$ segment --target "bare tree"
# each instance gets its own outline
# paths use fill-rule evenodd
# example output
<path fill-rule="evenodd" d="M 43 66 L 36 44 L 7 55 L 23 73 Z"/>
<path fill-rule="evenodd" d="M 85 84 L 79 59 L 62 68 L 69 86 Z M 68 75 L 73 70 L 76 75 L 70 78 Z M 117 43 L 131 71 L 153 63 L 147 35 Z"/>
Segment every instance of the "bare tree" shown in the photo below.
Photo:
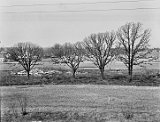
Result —
<path fill-rule="evenodd" d="M 142 24 L 140 23 L 128 23 L 123 26 L 120 27 L 117 32 L 117 37 L 119 41 L 118 48 L 120 53 L 119 56 L 120 61 L 122 61 L 126 66 L 128 68 L 129 80 L 130 81 L 132 80 L 133 68 L 134 65 L 139 65 L 152 60 L 154 58 L 152 57 L 148 57 L 149 55 L 147 54 L 151 53 L 151 50 L 147 47 L 149 47 L 148 41 L 149 43 L 150 37 L 150 30 L 148 29 L 143 30 L 142 28 Z"/>
<path fill-rule="evenodd" d="M 19 43 L 15 46 L 8 49 L 7 52 L 9 56 L 8 57 L 9 59 L 19 62 L 19 64 L 23 66 L 23 67 L 27 73 L 28 79 L 30 78 L 30 72 L 32 68 L 36 65 L 37 61 L 39 61 L 41 58 L 43 53 L 43 49 L 38 46 L 35 45 L 31 43 L 26 42 L 28 43 Z"/>
<path fill-rule="evenodd" d="M 56 59 L 56 57 L 60 59 L 64 56 L 64 51 L 63 46 L 59 44 L 55 44 L 51 49 L 51 54 L 54 60 L 54 56 Z"/>
<path fill-rule="evenodd" d="M 84 39 L 84 47 L 86 51 L 86 55 L 88 59 L 94 63 L 99 69 L 100 70 L 102 79 L 105 79 L 104 73 L 104 69 L 107 64 L 112 61 L 115 56 L 115 54 L 113 50 L 113 45 L 116 38 L 116 36 L 114 32 L 107 32 L 105 33 L 91 34 L 89 37 Z"/>
<path fill-rule="evenodd" d="M 51 54 L 51 48 L 49 47 L 45 47 L 47 48 L 43 48 L 43 58 L 50 58 Z"/>
<path fill-rule="evenodd" d="M 83 51 L 84 52 L 80 43 L 72 44 L 68 43 L 66 43 L 63 45 L 56 44 L 52 49 L 53 57 L 52 56 L 52 61 L 56 63 L 58 62 L 59 63 L 64 63 L 69 66 L 72 70 L 72 75 L 74 79 L 75 77 L 76 72 L 79 67 L 80 63 L 83 62 L 83 53 L 84 55 Z"/>

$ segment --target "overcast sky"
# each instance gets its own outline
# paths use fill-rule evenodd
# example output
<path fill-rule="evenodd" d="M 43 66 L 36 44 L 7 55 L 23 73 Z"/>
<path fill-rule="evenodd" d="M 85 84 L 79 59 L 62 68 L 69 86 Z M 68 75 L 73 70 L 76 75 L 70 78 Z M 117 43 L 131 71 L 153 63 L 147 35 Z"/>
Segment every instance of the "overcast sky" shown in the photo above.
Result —
<path fill-rule="evenodd" d="M 140 22 L 143 24 L 143 28 L 146 29 L 148 28 L 152 30 L 151 35 L 150 45 L 153 47 L 160 47 L 160 42 L 159 38 L 160 32 L 160 1 L 158 0 L 149 0 L 147 1 L 135 0 L 77 0 L 0 0 L 0 39 L 1 43 L 0 46 L 12 46 L 19 42 L 24 42 L 29 41 L 39 45 L 39 46 L 46 47 L 52 46 L 56 43 L 74 42 L 81 41 L 92 33 L 104 32 L 107 31 L 116 30 L 127 22 Z M 137 8 L 159 8 L 159 9 L 123 10 L 112 10 L 115 9 L 134 9 Z M 96 11 L 98 10 L 108 10 L 106 11 Z M 111 1 L 113 3 L 106 3 Z M 123 2 L 125 1 L 132 1 L 130 2 Z M 117 3 L 117 1 L 121 1 Z"/>

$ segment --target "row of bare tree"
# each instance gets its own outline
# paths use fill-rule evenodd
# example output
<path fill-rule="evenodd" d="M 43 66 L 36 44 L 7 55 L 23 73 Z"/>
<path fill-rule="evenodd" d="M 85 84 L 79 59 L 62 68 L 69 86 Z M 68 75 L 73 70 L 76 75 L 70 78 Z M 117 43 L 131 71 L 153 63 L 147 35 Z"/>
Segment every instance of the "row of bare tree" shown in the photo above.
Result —
<path fill-rule="evenodd" d="M 116 58 L 124 63 L 128 69 L 129 81 L 133 80 L 132 79 L 133 66 L 135 65 L 139 65 L 148 61 L 150 61 L 157 58 L 158 57 L 148 57 L 149 53 L 151 53 L 151 50 L 149 49 L 150 31 L 151 30 L 147 29 L 143 30 L 142 25 L 141 23 L 127 23 L 119 28 L 117 32 L 111 31 L 113 32 L 109 32 L 94 34 L 92 34 L 84 39 L 82 42 L 78 42 L 74 44 L 68 43 L 62 44 L 64 45 L 56 44 L 52 47 L 49 49 L 50 55 L 51 58 L 54 63 L 63 63 L 67 64 L 72 70 L 73 76 L 74 79 L 77 70 L 79 67 L 80 63 L 84 61 L 84 60 L 88 60 L 94 63 L 99 69 L 101 74 L 101 79 L 105 79 L 104 73 L 105 67 L 108 64 Z M 36 63 L 36 62 L 42 58 L 42 55 L 43 49 L 33 44 L 29 43 L 20 43 L 16 46 L 8 49 L 8 58 L 9 58 L 20 63 L 28 73 L 28 79 L 29 77 L 29 73 Z"/>

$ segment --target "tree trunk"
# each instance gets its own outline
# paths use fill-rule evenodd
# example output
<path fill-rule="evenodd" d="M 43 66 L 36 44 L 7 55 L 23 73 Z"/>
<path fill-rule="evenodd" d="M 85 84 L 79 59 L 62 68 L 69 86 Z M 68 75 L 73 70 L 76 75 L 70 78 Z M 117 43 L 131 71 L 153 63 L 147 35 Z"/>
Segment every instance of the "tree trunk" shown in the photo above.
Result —
<path fill-rule="evenodd" d="M 76 74 L 76 69 L 73 68 L 72 71 L 72 76 L 75 80 Z"/>
<path fill-rule="evenodd" d="M 105 78 L 104 73 L 104 67 L 100 67 L 100 71 L 102 80 L 106 79 Z"/>
<path fill-rule="evenodd" d="M 129 82 L 133 81 L 132 80 L 133 70 L 133 65 L 130 65 L 128 69 L 129 75 Z"/>
<path fill-rule="evenodd" d="M 27 76 L 29 80 L 30 78 L 30 71 L 27 71 Z"/>

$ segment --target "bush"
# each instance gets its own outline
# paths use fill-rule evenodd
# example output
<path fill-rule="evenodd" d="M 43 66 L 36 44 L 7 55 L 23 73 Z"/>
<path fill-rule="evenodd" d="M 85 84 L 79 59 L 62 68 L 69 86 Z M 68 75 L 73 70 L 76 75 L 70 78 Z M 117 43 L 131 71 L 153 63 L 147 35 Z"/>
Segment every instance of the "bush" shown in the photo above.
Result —
<path fill-rule="evenodd" d="M 19 113 L 22 115 L 26 115 L 28 113 L 27 110 L 29 99 L 29 97 L 25 94 L 20 93 L 17 93 L 7 96 L 8 102 L 8 107 L 10 111 L 13 115 L 17 116 L 18 112 Z"/>
<path fill-rule="evenodd" d="M 111 79 L 120 80 L 124 80 L 125 79 L 126 81 L 127 77 L 126 75 L 115 75 L 111 77 Z"/>
<path fill-rule="evenodd" d="M 99 72 L 96 68 L 95 70 L 91 69 L 81 69 L 83 70 L 79 70 L 79 72 L 88 72 L 87 74 L 81 75 L 77 75 L 75 79 L 74 79 L 70 76 L 66 75 L 65 73 L 59 74 L 51 74 L 53 75 L 46 74 L 38 77 L 32 76 L 31 76 L 29 80 L 26 76 L 22 76 L 10 75 L 10 74 L 6 72 L 2 73 L 0 81 L 0 85 L 2 86 L 17 85 L 37 85 L 48 84 L 52 84 L 56 85 L 61 84 L 98 84 L 109 85 L 107 84 L 116 85 L 124 85 L 143 86 L 159 86 L 160 84 L 160 79 L 158 76 L 158 74 L 154 73 L 152 70 L 139 73 L 137 71 L 133 77 L 133 78 L 132 82 L 128 82 L 128 78 L 127 74 L 118 74 L 115 72 L 107 70 L 105 71 L 105 75 L 106 79 L 102 81 L 101 80 L 99 76 Z"/>
<path fill-rule="evenodd" d="M 7 109 L 9 110 L 5 111 L 4 110 L 4 115 L 2 117 L 3 122 L 22 122 L 23 117 L 27 115 L 29 112 L 27 110 L 28 105 L 29 101 L 29 97 L 25 94 L 20 93 L 17 93 L 13 94 L 6 96 L 5 100 L 6 102 L 5 104 L 7 105 Z"/>
<path fill-rule="evenodd" d="M 0 80 L 0 85 L 3 86 L 18 85 L 37 85 L 41 83 L 40 78 L 41 77 L 36 77 L 32 76 L 29 80 L 26 76 L 16 76 L 12 75 L 8 74 L 10 75 L 2 76 Z"/>

